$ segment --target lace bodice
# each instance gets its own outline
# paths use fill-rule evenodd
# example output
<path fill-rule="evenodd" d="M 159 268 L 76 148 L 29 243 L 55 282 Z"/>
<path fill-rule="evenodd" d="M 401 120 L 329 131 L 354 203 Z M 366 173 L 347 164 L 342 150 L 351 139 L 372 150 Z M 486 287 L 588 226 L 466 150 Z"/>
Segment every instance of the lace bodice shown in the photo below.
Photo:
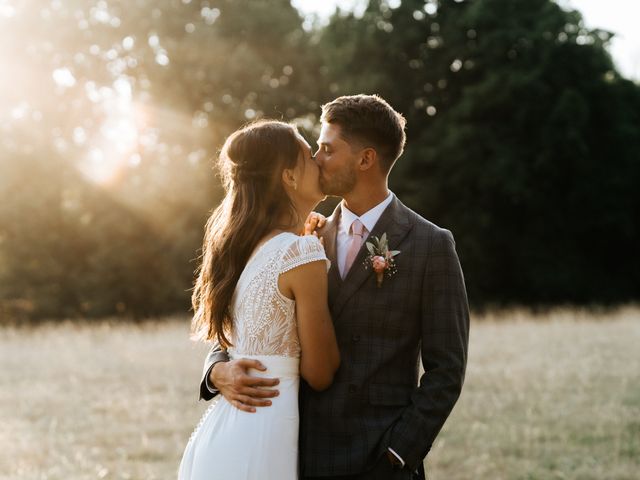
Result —
<path fill-rule="evenodd" d="M 271 238 L 260 247 L 249 261 L 239 279 L 233 299 L 233 315 L 234 329 L 232 333 L 233 353 L 239 355 L 278 355 L 292 357 L 300 357 L 300 350 L 295 313 L 295 301 L 284 296 L 278 289 L 278 279 L 280 274 L 309 262 L 324 260 L 329 264 L 322 245 L 316 236 L 299 236 L 286 232 Z"/>

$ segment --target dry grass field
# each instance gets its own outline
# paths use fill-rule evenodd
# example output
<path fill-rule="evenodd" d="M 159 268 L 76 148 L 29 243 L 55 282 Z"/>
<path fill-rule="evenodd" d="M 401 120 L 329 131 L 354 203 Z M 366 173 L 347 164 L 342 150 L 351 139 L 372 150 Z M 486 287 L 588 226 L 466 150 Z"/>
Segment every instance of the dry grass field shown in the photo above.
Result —
<path fill-rule="evenodd" d="M 627 308 L 601 314 L 562 309 L 537 317 L 518 311 L 473 317 L 468 374 L 462 397 L 426 460 L 429 480 L 470 479 L 638 479 L 640 468 L 640 308 Z M 178 318 L 136 326 L 119 324 L 79 325 L 69 323 L 28 328 L 0 327 L 0 479 L 174 479 L 183 447 L 207 404 L 197 401 L 197 386 L 206 347 L 188 341 L 188 319 Z"/>

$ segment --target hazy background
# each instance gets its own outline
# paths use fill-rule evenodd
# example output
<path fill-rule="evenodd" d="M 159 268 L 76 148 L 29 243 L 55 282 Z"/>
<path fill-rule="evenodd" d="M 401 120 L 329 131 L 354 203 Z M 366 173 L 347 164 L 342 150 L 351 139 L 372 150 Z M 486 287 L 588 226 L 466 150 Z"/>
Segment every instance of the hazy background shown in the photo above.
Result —
<path fill-rule="evenodd" d="M 220 199 L 221 191 L 211 163 L 225 136 L 245 122 L 265 116 L 295 121 L 313 142 L 321 104 L 341 94 L 379 93 L 408 118 L 408 147 L 391 176 L 391 188 L 410 207 L 455 234 L 473 306 L 500 305 L 609 304 L 636 300 L 640 283 L 640 260 L 637 250 L 640 165 L 640 87 L 617 72 L 608 50 L 612 34 L 584 24 L 580 14 L 548 0 L 418 1 L 379 1 L 346 3 L 353 9 L 327 16 L 304 16 L 286 1 L 232 0 L 28 1 L 0 2 L 0 314 L 5 321 L 114 315 L 137 317 L 188 311 L 193 272 L 206 216 Z"/>
<path fill-rule="evenodd" d="M 336 2 L 294 1 L 303 13 L 284 0 L 0 0 L 0 479 L 174 479 L 182 451 L 207 404 L 196 399 L 206 345 L 188 341 L 190 292 L 205 221 L 222 196 L 212 161 L 227 134 L 251 119 L 273 117 L 295 122 L 313 144 L 322 103 L 344 94 L 379 93 L 408 118 L 408 146 L 391 175 L 391 189 L 411 208 L 454 233 L 473 309 L 468 368 L 463 393 L 426 461 L 430 479 L 629 479 L 640 471 L 640 308 L 625 305 L 640 298 L 640 162 L 639 9 L 637 2 L 582 0 L 368 1 L 339 2 L 345 10 L 332 15 Z M 334 198 L 320 208 L 330 213 Z"/>

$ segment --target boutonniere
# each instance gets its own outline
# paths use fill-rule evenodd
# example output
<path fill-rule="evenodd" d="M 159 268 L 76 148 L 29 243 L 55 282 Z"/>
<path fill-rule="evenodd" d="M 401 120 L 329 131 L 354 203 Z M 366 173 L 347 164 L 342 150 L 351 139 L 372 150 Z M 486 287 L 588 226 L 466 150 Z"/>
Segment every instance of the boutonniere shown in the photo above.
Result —
<path fill-rule="evenodd" d="M 389 277 L 393 276 L 397 271 L 397 269 L 394 257 L 402 252 L 395 250 L 389 250 L 386 232 L 380 237 L 372 237 L 372 242 L 367 241 L 366 244 L 369 254 L 364 263 L 368 266 L 370 265 L 376 274 L 377 287 L 381 287 L 385 273 Z"/>

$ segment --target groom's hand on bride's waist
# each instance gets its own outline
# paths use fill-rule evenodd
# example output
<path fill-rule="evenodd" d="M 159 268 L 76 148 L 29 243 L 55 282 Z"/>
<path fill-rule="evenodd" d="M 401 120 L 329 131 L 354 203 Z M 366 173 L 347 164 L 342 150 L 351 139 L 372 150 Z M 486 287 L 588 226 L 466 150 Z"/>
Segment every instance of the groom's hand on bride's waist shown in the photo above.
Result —
<path fill-rule="evenodd" d="M 215 386 L 228 402 L 240 410 L 248 412 L 256 412 L 255 407 L 263 407 L 272 405 L 269 399 L 278 395 L 279 391 L 272 388 L 279 384 L 278 378 L 266 378 L 249 375 L 249 370 L 254 369 L 262 371 L 267 370 L 258 360 L 250 359 L 238 359 L 225 362 L 218 362 L 210 369 L 208 381 Z"/>

